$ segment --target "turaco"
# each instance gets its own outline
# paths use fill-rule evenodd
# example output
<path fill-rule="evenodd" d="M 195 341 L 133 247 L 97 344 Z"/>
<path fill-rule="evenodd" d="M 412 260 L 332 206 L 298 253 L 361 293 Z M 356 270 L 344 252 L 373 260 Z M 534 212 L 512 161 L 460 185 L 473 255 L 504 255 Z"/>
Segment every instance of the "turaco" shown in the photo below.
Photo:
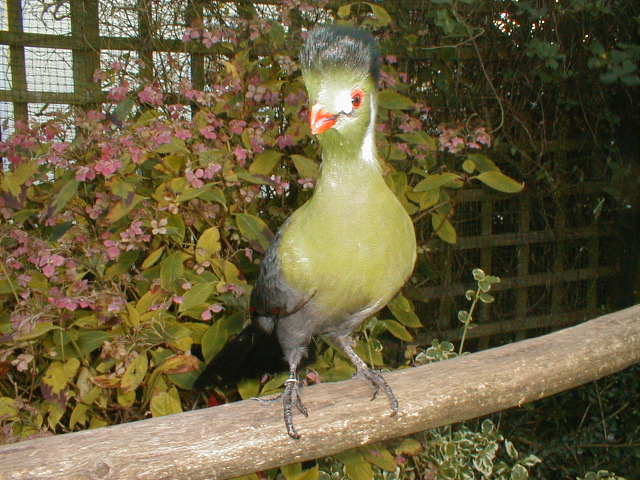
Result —
<path fill-rule="evenodd" d="M 375 136 L 377 85 L 379 74 L 379 52 L 374 38 L 367 31 L 346 26 L 319 26 L 309 33 L 300 57 L 303 76 L 311 104 L 310 117 L 311 133 L 316 135 L 322 148 L 321 174 L 311 198 L 283 223 L 261 264 L 258 278 L 251 295 L 252 324 L 219 354 L 202 374 L 197 384 L 204 385 L 215 376 L 224 377 L 225 368 L 232 368 L 257 371 L 268 364 L 268 348 L 277 342 L 280 350 L 276 355 L 287 362 L 290 374 L 282 396 L 285 423 L 289 436 L 300 438 L 293 421 L 294 407 L 306 416 L 308 412 L 301 399 L 297 374 L 313 336 L 322 336 L 346 355 L 357 369 L 357 374 L 371 383 L 375 394 L 381 389 L 388 397 L 393 415 L 398 412 L 398 402 L 392 390 L 382 376 L 368 367 L 355 351 L 351 333 L 367 318 L 385 306 L 412 273 L 416 255 L 415 233 L 410 217 L 384 181 L 376 155 Z"/>

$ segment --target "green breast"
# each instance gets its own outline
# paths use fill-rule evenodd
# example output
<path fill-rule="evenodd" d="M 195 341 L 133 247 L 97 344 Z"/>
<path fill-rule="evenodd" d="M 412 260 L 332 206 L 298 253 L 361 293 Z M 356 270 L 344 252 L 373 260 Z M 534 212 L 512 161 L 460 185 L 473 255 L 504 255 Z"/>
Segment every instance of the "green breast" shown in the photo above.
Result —
<path fill-rule="evenodd" d="M 412 222 L 405 210 L 387 186 L 378 172 L 364 172 L 360 169 L 351 182 L 349 172 L 342 172 L 338 182 L 327 181 L 319 185 L 311 200 L 294 213 L 283 235 L 279 250 L 280 264 L 288 284 L 299 291 L 314 294 L 313 303 L 328 317 L 343 317 L 379 305 L 374 310 L 385 305 L 400 288 L 412 272 L 416 254 L 415 234 Z"/>

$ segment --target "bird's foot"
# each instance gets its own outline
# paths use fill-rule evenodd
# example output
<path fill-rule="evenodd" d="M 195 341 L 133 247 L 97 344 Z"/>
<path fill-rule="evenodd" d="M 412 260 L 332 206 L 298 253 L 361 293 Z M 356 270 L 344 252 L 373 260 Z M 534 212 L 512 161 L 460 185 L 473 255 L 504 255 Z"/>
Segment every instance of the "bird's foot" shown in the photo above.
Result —
<path fill-rule="evenodd" d="M 367 367 L 368 368 L 362 368 L 358 370 L 357 375 L 366 379 L 373 387 L 373 392 L 371 400 L 375 399 L 379 391 L 382 390 L 389 400 L 392 412 L 390 416 L 395 416 L 399 410 L 399 406 L 398 401 L 393 391 L 384 378 L 380 373 Z"/>
<path fill-rule="evenodd" d="M 271 397 L 251 397 L 251 400 L 255 400 L 264 405 L 271 404 L 281 399 L 283 395 L 283 393 L 279 393 Z"/>
<path fill-rule="evenodd" d="M 300 390 L 299 381 L 295 378 L 290 378 L 285 381 L 285 389 L 282 396 L 284 415 L 284 419 L 288 434 L 295 439 L 299 439 L 300 437 L 293 423 L 293 405 L 305 416 L 308 416 L 308 412 L 305 406 L 304 406 L 300 397 Z"/>

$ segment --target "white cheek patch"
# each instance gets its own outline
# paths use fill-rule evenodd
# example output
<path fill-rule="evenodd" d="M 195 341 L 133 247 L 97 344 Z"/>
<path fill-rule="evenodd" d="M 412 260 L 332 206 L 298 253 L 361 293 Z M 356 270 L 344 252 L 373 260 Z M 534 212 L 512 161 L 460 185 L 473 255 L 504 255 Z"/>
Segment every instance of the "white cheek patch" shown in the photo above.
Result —
<path fill-rule="evenodd" d="M 337 109 L 337 111 L 349 115 L 353 113 L 354 108 L 352 104 L 351 92 L 344 90 L 339 91 L 335 102 Z"/>

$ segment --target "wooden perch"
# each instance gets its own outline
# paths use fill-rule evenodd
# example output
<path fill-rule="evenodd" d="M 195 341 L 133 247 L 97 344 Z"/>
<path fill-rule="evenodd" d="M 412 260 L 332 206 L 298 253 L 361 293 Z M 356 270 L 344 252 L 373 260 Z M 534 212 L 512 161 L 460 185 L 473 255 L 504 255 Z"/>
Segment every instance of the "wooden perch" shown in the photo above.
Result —
<path fill-rule="evenodd" d="M 443 362 L 393 372 L 385 375 L 400 401 L 400 415 L 390 418 L 388 402 L 384 396 L 369 402 L 371 393 L 367 384 L 358 379 L 304 388 L 303 397 L 310 414 L 308 419 L 296 414 L 295 420 L 302 438 L 296 441 L 287 436 L 283 423 L 280 402 L 266 406 L 253 401 L 247 401 L 104 428 L 25 441 L 0 447 L 0 479 L 54 479 L 93 480 L 101 479 L 198 480 L 225 479 L 285 464 L 331 455 L 347 449 L 468 419 L 516 406 L 578 386 L 618 371 L 640 360 L 640 304 L 558 332 Z"/>

